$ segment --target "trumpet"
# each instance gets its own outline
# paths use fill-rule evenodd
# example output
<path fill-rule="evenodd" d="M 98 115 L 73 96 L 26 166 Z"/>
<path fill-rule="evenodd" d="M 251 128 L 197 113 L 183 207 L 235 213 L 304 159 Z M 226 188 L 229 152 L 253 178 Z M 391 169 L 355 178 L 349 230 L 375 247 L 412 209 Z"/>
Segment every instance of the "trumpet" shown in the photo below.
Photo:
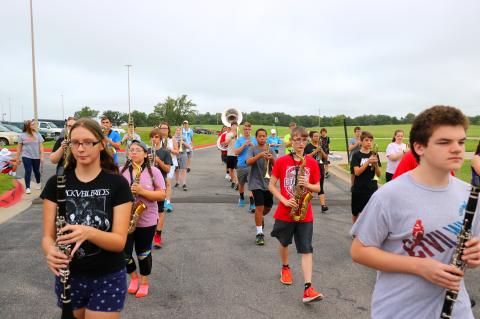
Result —
<path fill-rule="evenodd" d="M 270 179 L 269 169 L 270 167 L 270 159 L 269 157 L 265 163 L 265 173 L 264 178 Z M 267 143 L 266 146 L 266 150 L 267 154 L 270 154 L 270 144 Z"/>
<path fill-rule="evenodd" d="M 148 157 L 150 162 L 149 163 L 152 168 L 155 164 L 156 150 L 156 144 L 152 142 L 154 141 L 152 140 L 151 140 L 151 145 L 150 152 Z"/>

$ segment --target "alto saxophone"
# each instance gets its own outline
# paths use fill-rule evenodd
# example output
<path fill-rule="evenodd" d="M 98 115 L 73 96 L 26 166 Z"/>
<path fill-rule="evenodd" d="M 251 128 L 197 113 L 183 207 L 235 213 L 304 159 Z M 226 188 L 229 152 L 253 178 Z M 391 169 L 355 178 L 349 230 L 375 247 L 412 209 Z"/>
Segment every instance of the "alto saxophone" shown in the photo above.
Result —
<path fill-rule="evenodd" d="M 135 196 L 135 201 L 133 206 L 132 207 L 131 216 L 128 231 L 129 234 L 133 233 L 136 229 L 137 223 L 143 212 L 147 207 L 145 203 L 140 200 L 138 200 L 138 196 Z M 134 182 L 137 184 L 141 183 L 140 182 L 140 178 L 142 170 L 140 165 L 137 164 L 133 162 L 131 164 L 137 168 L 137 172 L 135 176 Z"/>
<path fill-rule="evenodd" d="M 302 221 L 306 216 L 308 205 L 311 200 L 313 196 L 304 186 L 298 185 L 298 176 L 305 176 L 306 157 L 299 156 L 302 162 L 299 166 L 295 182 L 295 190 L 294 199 L 298 206 L 296 209 L 292 207 L 290 215 L 295 222 Z M 293 154 L 292 157 L 293 159 Z"/>

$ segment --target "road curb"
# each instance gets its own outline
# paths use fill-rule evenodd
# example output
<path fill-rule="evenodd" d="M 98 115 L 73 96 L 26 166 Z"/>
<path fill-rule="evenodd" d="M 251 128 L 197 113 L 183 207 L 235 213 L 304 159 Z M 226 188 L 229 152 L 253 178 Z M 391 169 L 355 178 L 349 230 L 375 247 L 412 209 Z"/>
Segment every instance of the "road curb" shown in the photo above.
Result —
<path fill-rule="evenodd" d="M 5 193 L 1 196 L 0 197 L 0 207 L 5 208 L 9 207 L 19 202 L 24 192 L 24 189 L 21 183 L 20 184 L 17 180 L 13 180 L 14 186 L 15 187 Z"/>

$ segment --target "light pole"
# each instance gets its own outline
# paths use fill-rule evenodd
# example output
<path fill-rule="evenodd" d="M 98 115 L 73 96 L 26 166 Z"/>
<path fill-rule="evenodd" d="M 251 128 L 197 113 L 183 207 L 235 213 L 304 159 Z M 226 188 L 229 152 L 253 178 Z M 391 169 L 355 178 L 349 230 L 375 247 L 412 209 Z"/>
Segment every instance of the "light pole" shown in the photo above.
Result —
<path fill-rule="evenodd" d="M 38 127 L 38 121 L 37 100 L 36 79 L 35 54 L 34 37 L 33 16 L 33 9 L 32 0 L 30 0 L 30 16 L 31 32 L 31 36 L 32 58 L 32 67 L 33 85 L 34 115 L 35 127 L 39 128 Z"/>
<path fill-rule="evenodd" d="M 61 102 L 62 114 L 62 118 L 65 119 L 64 105 L 64 101 L 63 97 L 64 97 L 62 93 L 61 95 Z"/>
<path fill-rule="evenodd" d="M 9 96 L 9 120 L 11 123 L 11 99 Z"/>
<path fill-rule="evenodd" d="M 128 90 L 128 121 L 130 124 L 131 120 L 131 105 L 130 88 L 130 67 L 131 69 L 132 65 L 128 64 L 124 66 L 128 67 L 127 68 L 127 72 Z"/>

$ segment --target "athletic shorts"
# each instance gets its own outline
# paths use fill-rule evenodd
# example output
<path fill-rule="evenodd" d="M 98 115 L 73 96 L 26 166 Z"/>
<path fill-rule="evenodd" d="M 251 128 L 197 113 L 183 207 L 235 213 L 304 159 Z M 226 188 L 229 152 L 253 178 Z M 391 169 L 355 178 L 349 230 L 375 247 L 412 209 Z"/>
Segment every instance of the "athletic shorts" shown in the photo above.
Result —
<path fill-rule="evenodd" d="M 191 152 L 185 152 L 187 153 L 187 157 L 189 160 L 192 156 L 192 153 L 194 152 L 189 151 Z"/>
<path fill-rule="evenodd" d="M 164 211 L 164 202 L 166 201 L 157 201 L 158 209 L 158 213 L 163 213 Z"/>
<path fill-rule="evenodd" d="M 188 159 L 186 151 L 181 153 L 180 152 L 177 158 L 178 163 L 179 167 L 179 169 L 186 169 L 187 167 L 187 159 Z"/>
<path fill-rule="evenodd" d="M 222 162 L 226 164 L 227 162 L 227 157 L 226 153 L 224 154 L 225 153 L 221 153 L 221 158 Z"/>
<path fill-rule="evenodd" d="M 237 167 L 237 156 L 227 156 L 227 162 L 226 160 L 227 168 L 232 169 L 236 169 Z"/>
<path fill-rule="evenodd" d="M 168 174 L 167 173 L 167 178 L 169 179 L 173 179 L 176 168 L 176 166 L 172 165 Z"/>
<path fill-rule="evenodd" d="M 120 312 L 123 308 L 127 290 L 126 269 L 124 268 L 118 271 L 100 276 L 94 276 L 70 275 L 71 297 L 72 307 L 74 310 L 84 308 L 94 311 L 103 312 Z M 63 291 L 63 285 L 60 281 L 60 277 L 55 277 L 55 290 L 57 297 L 57 305 L 62 308 L 62 302 L 60 296 Z"/>
<path fill-rule="evenodd" d="M 261 206 L 270 207 L 270 209 L 273 205 L 273 196 L 270 191 L 266 190 L 258 189 L 254 189 L 256 190 L 252 190 L 252 192 L 254 199 L 255 206 Z"/>
<path fill-rule="evenodd" d="M 298 223 L 294 222 L 287 222 L 280 220 L 275 220 L 275 221 L 271 235 L 272 237 L 276 237 L 282 246 L 286 247 L 292 244 L 292 238 L 296 239 L 295 240 L 295 244 L 298 254 L 304 254 L 313 253 L 312 239 L 313 237 L 313 222 Z"/>
<path fill-rule="evenodd" d="M 248 167 L 237 167 L 237 177 L 239 185 L 245 185 L 248 181 L 248 177 L 250 170 L 250 168 Z"/>
<path fill-rule="evenodd" d="M 371 197 L 373 193 L 364 193 L 352 192 L 351 208 L 353 217 L 354 216 L 358 216 L 363 210 Z"/>

